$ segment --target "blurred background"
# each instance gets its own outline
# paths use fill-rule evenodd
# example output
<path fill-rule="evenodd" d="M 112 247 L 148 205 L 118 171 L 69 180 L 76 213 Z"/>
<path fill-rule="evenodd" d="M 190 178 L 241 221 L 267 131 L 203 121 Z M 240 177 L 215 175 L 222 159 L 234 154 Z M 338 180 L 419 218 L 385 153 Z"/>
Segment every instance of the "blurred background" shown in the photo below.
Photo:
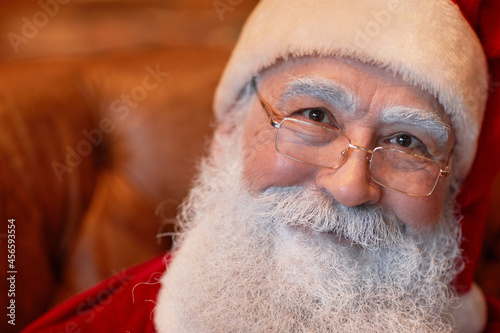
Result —
<path fill-rule="evenodd" d="M 110 276 L 123 272 L 126 268 L 165 252 L 171 244 L 169 235 L 178 206 L 187 192 L 199 158 L 206 151 L 213 124 L 211 105 L 215 87 L 245 19 L 258 0 L 38 0 L 2 0 L 0 10 L 0 186 L 1 244 L 5 244 L 7 237 L 7 219 L 16 219 L 16 329 L 1 320 L 1 332 L 16 332 L 52 306 Z M 493 202 L 484 253 L 477 274 L 477 280 L 487 292 L 500 296 L 500 246 L 500 190 L 493 192 Z M 6 260 L 0 260 L 1 275 L 8 271 Z M 2 293 L 10 287 L 3 276 L 0 283 Z M 4 310 L 9 300 L 2 295 L 0 305 Z M 0 257 L 7 258 L 6 246 L 1 245 Z M 493 188 L 500 189 L 500 179 Z"/>
<path fill-rule="evenodd" d="M 110 276 L 123 272 L 126 268 L 165 252 L 171 245 L 169 233 L 173 231 L 171 221 L 188 189 L 199 158 L 206 151 L 213 124 L 211 107 L 214 90 L 244 20 L 255 4 L 255 0 L 128 1 L 124 0 L 4 0 L 0 6 L 0 172 L 1 257 L 7 258 L 7 219 L 15 219 L 16 249 L 14 267 L 16 271 L 15 296 L 1 297 L 1 307 L 5 310 L 12 298 L 16 301 L 16 327 L 9 326 L 6 320 L 0 321 L 0 332 L 16 332 L 54 305 Z M 6 279 L 7 261 L 1 260 L 1 294 L 6 295 L 11 286 Z"/>
<path fill-rule="evenodd" d="M 2 0 L 0 12 L 0 26 L 2 30 L 0 53 L 3 59 L 22 59 L 34 57 L 57 55 L 87 54 L 143 45 L 152 45 L 172 47 L 199 46 L 221 47 L 231 49 L 239 32 L 242 23 L 257 1 L 253 0 L 171 0 L 165 1 L 151 0 Z"/>

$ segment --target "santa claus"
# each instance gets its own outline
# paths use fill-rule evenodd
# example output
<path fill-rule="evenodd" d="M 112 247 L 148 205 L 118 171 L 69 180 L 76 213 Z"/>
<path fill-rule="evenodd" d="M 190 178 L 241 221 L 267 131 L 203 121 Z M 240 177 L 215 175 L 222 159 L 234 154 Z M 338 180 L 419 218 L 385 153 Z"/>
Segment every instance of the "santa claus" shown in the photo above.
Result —
<path fill-rule="evenodd" d="M 217 89 L 214 108 L 218 121 L 209 156 L 202 161 L 197 180 L 179 215 L 180 230 L 172 253 L 129 271 L 126 276 L 76 297 L 28 327 L 27 331 L 234 332 L 475 332 L 500 330 L 498 304 L 484 296 L 471 277 L 484 223 L 485 201 L 480 195 L 498 167 L 498 140 L 492 140 L 494 120 L 482 127 L 483 119 L 498 119 L 496 95 L 488 96 L 489 73 L 499 68 L 492 59 L 498 55 L 498 47 L 486 47 L 495 37 L 486 33 L 486 25 L 493 22 L 487 1 L 456 4 L 449 0 L 296 0 L 292 1 L 262 0 L 247 22 Z M 90 305 L 86 300 L 107 289 L 104 299 Z M 476 20 L 481 12 L 486 23 Z M 481 42 L 473 27 L 481 32 Z M 465 238 L 469 247 L 460 246 Z"/>

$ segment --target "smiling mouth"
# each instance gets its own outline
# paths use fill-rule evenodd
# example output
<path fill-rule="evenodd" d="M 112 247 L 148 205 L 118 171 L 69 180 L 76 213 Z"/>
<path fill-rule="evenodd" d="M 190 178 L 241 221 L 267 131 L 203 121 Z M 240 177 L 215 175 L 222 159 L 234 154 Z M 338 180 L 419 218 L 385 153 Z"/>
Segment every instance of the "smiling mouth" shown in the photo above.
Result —
<path fill-rule="evenodd" d="M 340 234 L 335 231 L 329 231 L 325 232 L 319 231 L 309 228 L 302 226 L 289 226 L 293 229 L 297 231 L 307 235 L 311 237 L 320 238 L 326 241 L 329 241 L 343 246 L 350 247 L 361 247 L 361 245 L 354 241 Z"/>
<path fill-rule="evenodd" d="M 358 243 L 334 231 L 325 232 L 321 232 L 313 230 L 312 229 L 312 234 L 313 234 L 318 237 L 322 237 L 340 245 L 350 247 L 356 246 L 360 246 Z"/>

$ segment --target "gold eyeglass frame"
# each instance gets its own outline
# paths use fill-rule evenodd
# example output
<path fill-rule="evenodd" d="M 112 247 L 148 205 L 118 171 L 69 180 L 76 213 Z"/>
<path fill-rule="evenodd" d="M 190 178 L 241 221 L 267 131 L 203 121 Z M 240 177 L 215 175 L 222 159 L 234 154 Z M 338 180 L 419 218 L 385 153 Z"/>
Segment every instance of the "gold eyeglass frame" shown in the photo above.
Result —
<path fill-rule="evenodd" d="M 256 77 L 253 77 L 251 83 L 258 99 L 262 107 L 267 113 L 270 125 L 278 129 L 275 141 L 275 149 L 281 154 L 295 161 L 318 167 L 330 169 L 336 169 L 342 166 L 348 157 L 348 152 L 350 148 L 361 150 L 369 154 L 366 158 L 369 164 L 368 171 L 371 179 L 377 184 L 386 188 L 415 197 L 428 197 L 433 193 L 439 181 L 440 177 L 447 177 L 450 175 L 453 150 L 450 154 L 450 157 L 448 161 L 448 165 L 443 169 L 440 163 L 430 158 L 423 156 L 406 152 L 395 148 L 377 147 L 372 150 L 361 146 L 353 145 L 349 137 L 346 136 L 342 131 L 338 130 L 338 134 L 339 134 L 346 138 L 349 143 L 347 148 L 342 153 L 343 157 L 338 166 L 334 167 L 329 167 L 315 164 L 300 160 L 284 153 L 285 152 L 280 151 L 277 144 L 281 125 L 286 120 L 303 123 L 332 131 L 336 130 L 308 122 L 283 116 L 276 112 L 272 106 L 262 97 L 257 88 Z M 373 178 L 371 174 L 371 169 L 373 154 L 378 150 L 390 150 L 395 151 L 423 159 L 438 166 L 440 171 L 430 191 L 426 194 L 414 194 L 390 187 Z"/>

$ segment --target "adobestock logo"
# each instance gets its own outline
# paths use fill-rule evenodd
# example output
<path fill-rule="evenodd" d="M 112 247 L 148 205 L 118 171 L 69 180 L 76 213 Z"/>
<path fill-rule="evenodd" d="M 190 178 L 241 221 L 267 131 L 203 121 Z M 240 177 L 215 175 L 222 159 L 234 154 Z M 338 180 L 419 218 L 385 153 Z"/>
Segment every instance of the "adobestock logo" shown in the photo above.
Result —
<path fill-rule="evenodd" d="M 478 77 L 478 84 L 474 87 L 473 94 L 467 95 L 462 102 L 462 108 L 472 109 L 476 109 L 479 107 L 478 103 L 480 103 L 480 99 L 477 98 L 480 96 L 484 96 L 484 92 L 487 92 L 485 97 L 486 101 L 496 90 L 500 86 L 500 82 L 495 82 L 490 72 L 487 77 L 482 76 L 482 75 Z"/>
<path fill-rule="evenodd" d="M 110 105 L 110 113 L 116 116 L 115 121 L 108 117 L 101 118 L 97 127 L 90 130 L 84 129 L 81 132 L 86 139 L 80 140 L 74 148 L 68 145 L 64 148 L 66 149 L 65 164 L 54 160 L 51 165 L 59 181 L 62 182 L 64 174 L 73 172 L 82 162 L 84 157 L 89 156 L 92 152 L 94 148 L 102 144 L 104 139 L 104 135 L 112 133 L 116 128 L 116 119 L 123 120 L 127 118 L 130 113 L 130 109 L 135 109 L 144 100 L 145 100 L 150 92 L 158 87 L 169 74 L 168 72 L 162 72 L 157 64 L 155 70 L 148 65 L 145 69 L 147 73 L 143 78 L 142 83 L 133 87 L 128 94 L 121 94 L 120 98 L 114 99 Z"/>
<path fill-rule="evenodd" d="M 33 14 L 31 20 L 24 16 L 21 18 L 22 26 L 20 30 L 20 34 L 12 32 L 8 32 L 7 36 L 15 53 L 19 53 L 19 46 L 22 44 L 26 44 L 32 39 L 36 37 L 41 29 L 45 27 L 49 22 L 50 18 L 54 17 L 59 13 L 60 5 L 68 4 L 71 0 L 39 0 L 38 5 L 42 9 Z"/>
<path fill-rule="evenodd" d="M 243 0 L 213 0 L 212 4 L 220 20 L 223 21 L 224 19 L 224 13 L 228 11 L 232 12 L 236 6 L 240 5 L 241 4 Z"/>
<path fill-rule="evenodd" d="M 361 49 L 365 48 L 368 44 L 370 39 L 375 37 L 381 34 L 382 30 L 387 27 L 391 23 L 393 15 L 397 15 L 401 7 L 400 0 L 389 0 L 387 4 L 387 8 L 383 9 L 370 11 L 370 15 L 372 18 L 372 20 L 367 21 L 363 28 L 364 29 L 356 28 L 354 29 L 356 33 L 354 39 L 354 43 L 357 47 Z"/>

